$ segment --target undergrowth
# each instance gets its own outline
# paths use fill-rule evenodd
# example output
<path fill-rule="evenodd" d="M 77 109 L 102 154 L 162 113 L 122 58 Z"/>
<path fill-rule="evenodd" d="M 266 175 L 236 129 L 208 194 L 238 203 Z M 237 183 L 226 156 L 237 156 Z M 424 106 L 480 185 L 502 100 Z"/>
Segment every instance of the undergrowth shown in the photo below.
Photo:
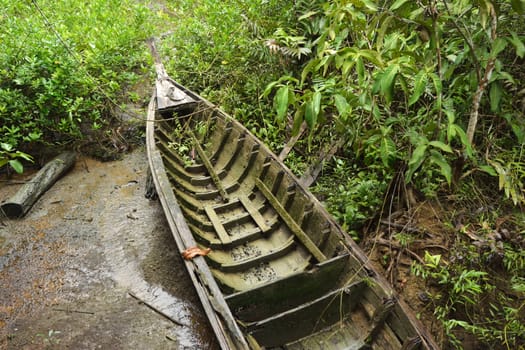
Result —
<path fill-rule="evenodd" d="M 164 18 L 170 25 L 170 31 L 163 35 L 161 41 L 162 56 L 170 75 L 230 113 L 274 149 L 281 146 L 283 142 L 283 129 L 272 123 L 270 118 L 272 106 L 259 98 L 267 84 L 286 72 L 289 62 L 271 54 L 264 41 L 281 22 L 289 20 L 290 3 L 280 1 L 241 1 L 231 0 L 219 2 L 206 0 L 195 3 L 179 1 L 166 5 Z"/>
<path fill-rule="evenodd" d="M 0 166 L 6 160 L 23 159 L 22 153 L 12 152 L 15 150 L 31 154 L 37 153 L 41 144 L 48 146 L 77 142 L 96 133 L 96 138 L 105 138 L 104 129 L 113 121 L 125 88 L 136 81 L 145 68 L 149 69 L 148 60 L 142 41 L 151 33 L 150 15 L 145 7 L 134 1 L 83 1 L 71 0 L 49 1 L 45 0 L 18 2 L 0 0 L 0 6 L 3 10 L 0 16 L 0 42 L 2 46 L 0 60 L 0 143 L 10 146 L 8 155 L 5 146 L 0 153 Z M 20 167 L 15 166 L 14 170 L 21 171 Z"/>
<path fill-rule="evenodd" d="M 413 273 L 425 281 L 424 291 L 427 295 L 435 317 L 442 323 L 446 337 L 446 344 L 455 348 L 462 348 L 464 344 L 469 344 L 469 348 L 517 349 L 525 347 L 525 319 L 523 309 L 525 305 L 524 293 L 525 289 L 525 229 L 523 213 L 498 217 L 500 209 L 496 209 L 492 212 L 484 212 L 469 220 L 468 224 L 458 224 L 456 238 L 449 253 L 445 255 L 425 252 L 424 263 L 414 263 L 412 267 Z"/>

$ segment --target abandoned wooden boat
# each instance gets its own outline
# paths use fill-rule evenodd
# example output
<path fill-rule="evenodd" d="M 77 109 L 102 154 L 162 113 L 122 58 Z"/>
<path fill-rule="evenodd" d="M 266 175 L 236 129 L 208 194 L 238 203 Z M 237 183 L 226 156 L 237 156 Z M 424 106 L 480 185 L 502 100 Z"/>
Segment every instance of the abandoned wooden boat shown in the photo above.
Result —
<path fill-rule="evenodd" d="M 162 67 L 157 64 L 158 74 L 155 93 L 149 105 L 147 125 L 147 144 L 150 168 L 157 192 L 178 247 L 186 258 L 185 263 L 221 347 L 229 349 L 439 349 L 431 337 L 387 282 L 368 262 L 363 252 L 339 226 L 318 201 L 271 151 L 239 123 L 207 101 L 167 77 Z"/>

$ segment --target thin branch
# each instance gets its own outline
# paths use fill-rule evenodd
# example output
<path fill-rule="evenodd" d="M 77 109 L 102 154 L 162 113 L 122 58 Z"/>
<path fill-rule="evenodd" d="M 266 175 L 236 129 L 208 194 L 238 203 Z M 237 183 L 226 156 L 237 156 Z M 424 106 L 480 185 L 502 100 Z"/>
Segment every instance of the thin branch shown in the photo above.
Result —
<path fill-rule="evenodd" d="M 304 121 L 300 129 L 298 134 L 294 136 L 291 137 L 285 146 L 284 146 L 279 155 L 279 160 L 284 161 L 293 148 L 295 144 L 299 139 L 302 135 L 306 129 L 306 124 Z"/>
<path fill-rule="evenodd" d="M 163 316 L 174 323 L 181 326 L 188 327 L 188 325 L 182 322 L 175 319 L 161 310 L 157 308 L 151 304 L 142 299 L 133 293 L 132 292 L 128 292 L 128 294 L 151 309 L 152 310 Z"/>
<path fill-rule="evenodd" d="M 75 313 L 86 314 L 95 315 L 95 312 L 85 311 L 76 310 L 66 309 L 58 308 L 54 308 L 53 311 L 58 311 L 70 313 Z"/>
<path fill-rule="evenodd" d="M 492 75 L 495 65 L 496 59 L 496 55 L 491 55 L 488 60 L 484 75 L 482 79 L 478 80 L 479 84 L 476 92 L 473 98 L 471 114 L 469 120 L 467 131 L 467 136 L 468 140 L 471 145 L 473 144 L 473 139 L 477 124 L 479 116 L 479 108 L 481 99 L 484 92 Z M 491 24 L 491 39 L 493 43 L 497 37 L 497 17 L 496 12 L 493 5 L 490 6 Z"/>
<path fill-rule="evenodd" d="M 478 82 L 481 78 L 481 66 L 479 61 L 475 54 L 475 49 L 471 39 L 465 34 L 456 21 L 451 18 L 455 17 L 452 15 L 450 10 L 446 1 L 444 0 L 443 3 L 445 7 L 453 25 L 458 31 L 459 33 L 463 38 L 469 47 L 470 49 L 470 54 L 472 57 L 474 64 L 476 68 L 476 73 L 478 80 Z"/>

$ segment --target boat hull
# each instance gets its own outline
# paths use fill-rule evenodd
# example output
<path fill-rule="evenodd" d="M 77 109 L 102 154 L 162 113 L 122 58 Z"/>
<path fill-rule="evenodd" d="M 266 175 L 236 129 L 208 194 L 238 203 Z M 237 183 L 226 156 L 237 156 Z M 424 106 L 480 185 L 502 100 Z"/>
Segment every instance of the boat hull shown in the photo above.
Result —
<path fill-rule="evenodd" d="M 155 186 L 175 240 L 181 252 L 204 252 L 184 262 L 222 349 L 248 349 L 271 348 L 296 349 L 434 349 L 438 347 L 408 307 L 368 261 L 367 257 L 308 190 L 274 154 L 242 125 L 207 101 L 165 76 L 148 106 L 147 143 L 149 162 Z"/>

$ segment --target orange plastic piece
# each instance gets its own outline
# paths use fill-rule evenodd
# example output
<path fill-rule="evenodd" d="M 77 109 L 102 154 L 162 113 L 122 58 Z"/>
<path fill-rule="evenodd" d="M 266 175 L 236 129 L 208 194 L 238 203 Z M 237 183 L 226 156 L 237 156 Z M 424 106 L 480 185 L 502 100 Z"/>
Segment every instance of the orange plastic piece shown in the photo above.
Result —
<path fill-rule="evenodd" d="M 194 257 L 199 256 L 204 256 L 210 253 L 211 249 L 211 248 L 202 249 L 198 247 L 194 246 L 196 247 L 192 247 L 188 248 L 182 252 L 182 257 L 186 260 L 192 260 Z"/>

